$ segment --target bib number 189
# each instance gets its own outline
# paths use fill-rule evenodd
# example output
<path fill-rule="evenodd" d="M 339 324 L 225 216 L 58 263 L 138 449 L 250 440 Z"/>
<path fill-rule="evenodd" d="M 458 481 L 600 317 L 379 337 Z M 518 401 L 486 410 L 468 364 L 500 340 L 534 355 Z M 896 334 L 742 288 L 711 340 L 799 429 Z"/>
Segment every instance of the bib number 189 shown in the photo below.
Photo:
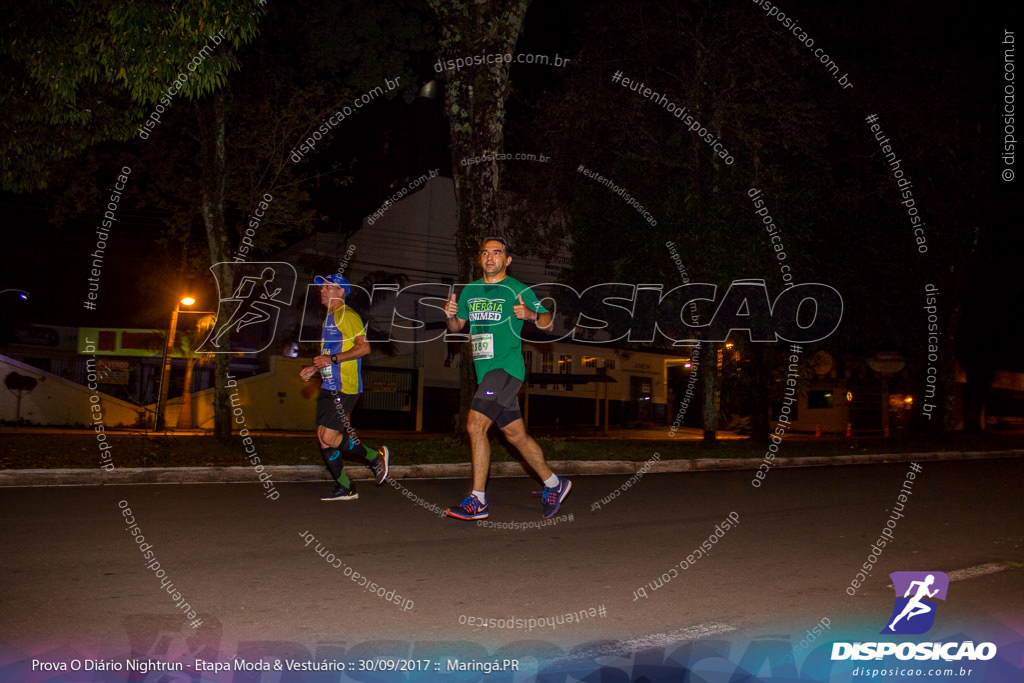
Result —
<path fill-rule="evenodd" d="M 483 360 L 494 358 L 493 341 L 493 335 L 489 333 L 483 334 L 475 334 L 471 336 L 472 351 L 474 360 Z"/>

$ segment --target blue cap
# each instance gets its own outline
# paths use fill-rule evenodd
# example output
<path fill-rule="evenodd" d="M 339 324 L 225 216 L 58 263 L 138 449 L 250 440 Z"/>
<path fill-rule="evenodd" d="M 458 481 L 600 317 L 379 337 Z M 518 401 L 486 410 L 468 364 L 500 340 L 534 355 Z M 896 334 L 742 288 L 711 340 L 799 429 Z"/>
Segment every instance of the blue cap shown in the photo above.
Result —
<path fill-rule="evenodd" d="M 337 285 L 343 289 L 346 297 L 350 294 L 351 286 L 348 280 L 342 274 L 334 274 L 326 276 L 315 276 L 314 283 L 318 286 L 328 284 Z"/>

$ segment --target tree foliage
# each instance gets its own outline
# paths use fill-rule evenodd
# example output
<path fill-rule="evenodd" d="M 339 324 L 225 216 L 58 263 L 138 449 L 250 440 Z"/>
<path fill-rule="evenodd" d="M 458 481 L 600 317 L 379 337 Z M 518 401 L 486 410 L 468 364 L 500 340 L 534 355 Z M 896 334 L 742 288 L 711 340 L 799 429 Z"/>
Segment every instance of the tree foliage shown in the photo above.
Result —
<path fill-rule="evenodd" d="M 0 49 L 3 78 L 0 126 L 1 188 L 20 192 L 45 187 L 53 165 L 107 140 L 130 140 L 143 119 L 164 98 L 171 104 L 195 100 L 225 86 L 228 74 L 240 66 L 233 51 L 254 39 L 263 10 L 252 0 L 196 0 L 126 3 L 115 0 L 73 2 L 45 0 L 32 3 L 16 3 L 5 11 Z M 191 71 L 192 60 L 202 58 L 199 65 Z"/>

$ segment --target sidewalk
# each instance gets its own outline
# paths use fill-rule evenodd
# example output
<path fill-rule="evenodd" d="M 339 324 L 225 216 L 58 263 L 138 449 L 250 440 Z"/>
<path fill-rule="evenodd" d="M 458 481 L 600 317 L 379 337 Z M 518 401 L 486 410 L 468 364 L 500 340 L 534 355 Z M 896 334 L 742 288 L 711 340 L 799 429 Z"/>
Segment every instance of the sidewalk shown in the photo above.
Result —
<path fill-rule="evenodd" d="M 177 467 L 121 468 L 108 472 L 98 468 L 86 469 L 42 469 L 0 470 L 0 487 L 127 485 L 132 484 L 233 483 L 259 483 L 253 466 L 233 467 Z M 636 462 L 628 461 L 549 461 L 549 465 L 561 475 L 633 475 L 642 470 L 647 473 L 656 473 L 743 469 L 756 471 L 764 462 L 763 458 L 709 458 L 703 459 Z M 943 452 L 844 455 L 838 456 L 780 457 L 774 459 L 773 468 L 828 466 L 1024 457 L 1024 449 L 998 451 Z M 391 468 L 391 479 L 469 478 L 472 466 L 468 463 L 452 464 L 397 466 Z M 269 473 L 274 483 L 289 482 L 327 481 L 327 472 L 322 465 L 266 466 L 263 471 Z M 528 476 L 518 461 L 491 464 L 491 478 Z M 367 467 L 352 466 L 345 468 L 351 478 L 358 481 L 373 479 Z"/>
<path fill-rule="evenodd" d="M 617 440 L 665 440 L 668 427 L 613 428 L 606 434 L 593 428 L 585 429 L 564 429 L 553 431 L 541 428 L 531 431 L 531 435 L 540 438 L 561 438 Z M 452 435 L 447 433 L 420 432 L 409 430 L 386 430 L 358 429 L 360 436 L 368 440 L 442 440 Z M 212 430 L 192 429 L 176 429 L 165 432 L 129 428 L 107 429 L 108 434 L 119 436 L 139 436 L 155 438 L 184 438 L 196 436 L 212 436 Z M 94 435 L 92 428 L 54 427 L 21 427 L 16 430 L 9 426 L 0 426 L 0 435 Z M 265 437 L 282 437 L 312 439 L 313 428 L 308 430 L 296 431 L 272 430 L 251 430 L 254 436 Z M 703 440 L 703 429 L 682 426 L 675 433 L 674 440 Z M 747 437 L 724 430 L 719 430 L 716 438 L 720 440 L 741 440 Z M 786 438 L 807 438 L 805 434 L 790 431 Z"/>

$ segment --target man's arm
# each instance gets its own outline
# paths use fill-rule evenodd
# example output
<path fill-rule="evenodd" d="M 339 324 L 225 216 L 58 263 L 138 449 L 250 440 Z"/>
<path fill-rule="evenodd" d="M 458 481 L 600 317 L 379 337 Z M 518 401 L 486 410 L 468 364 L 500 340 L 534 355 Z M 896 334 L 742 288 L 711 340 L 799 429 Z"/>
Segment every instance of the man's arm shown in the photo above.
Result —
<path fill-rule="evenodd" d="M 334 354 L 334 358 L 339 363 L 355 360 L 369 354 L 371 349 L 363 334 L 354 338 L 352 348 L 342 353 Z M 331 355 L 318 355 L 313 358 L 314 366 L 318 368 L 326 367 L 334 363 Z"/>
<path fill-rule="evenodd" d="M 544 331 L 550 331 L 553 327 L 553 317 L 551 313 L 547 312 L 538 315 L 537 319 L 534 321 L 537 328 Z"/>
<path fill-rule="evenodd" d="M 513 306 L 513 312 L 516 317 L 522 320 L 534 322 L 537 328 L 544 331 L 547 331 L 553 328 L 553 315 L 549 312 L 539 313 L 529 308 L 523 301 L 521 293 L 518 297 L 518 305 Z"/>

